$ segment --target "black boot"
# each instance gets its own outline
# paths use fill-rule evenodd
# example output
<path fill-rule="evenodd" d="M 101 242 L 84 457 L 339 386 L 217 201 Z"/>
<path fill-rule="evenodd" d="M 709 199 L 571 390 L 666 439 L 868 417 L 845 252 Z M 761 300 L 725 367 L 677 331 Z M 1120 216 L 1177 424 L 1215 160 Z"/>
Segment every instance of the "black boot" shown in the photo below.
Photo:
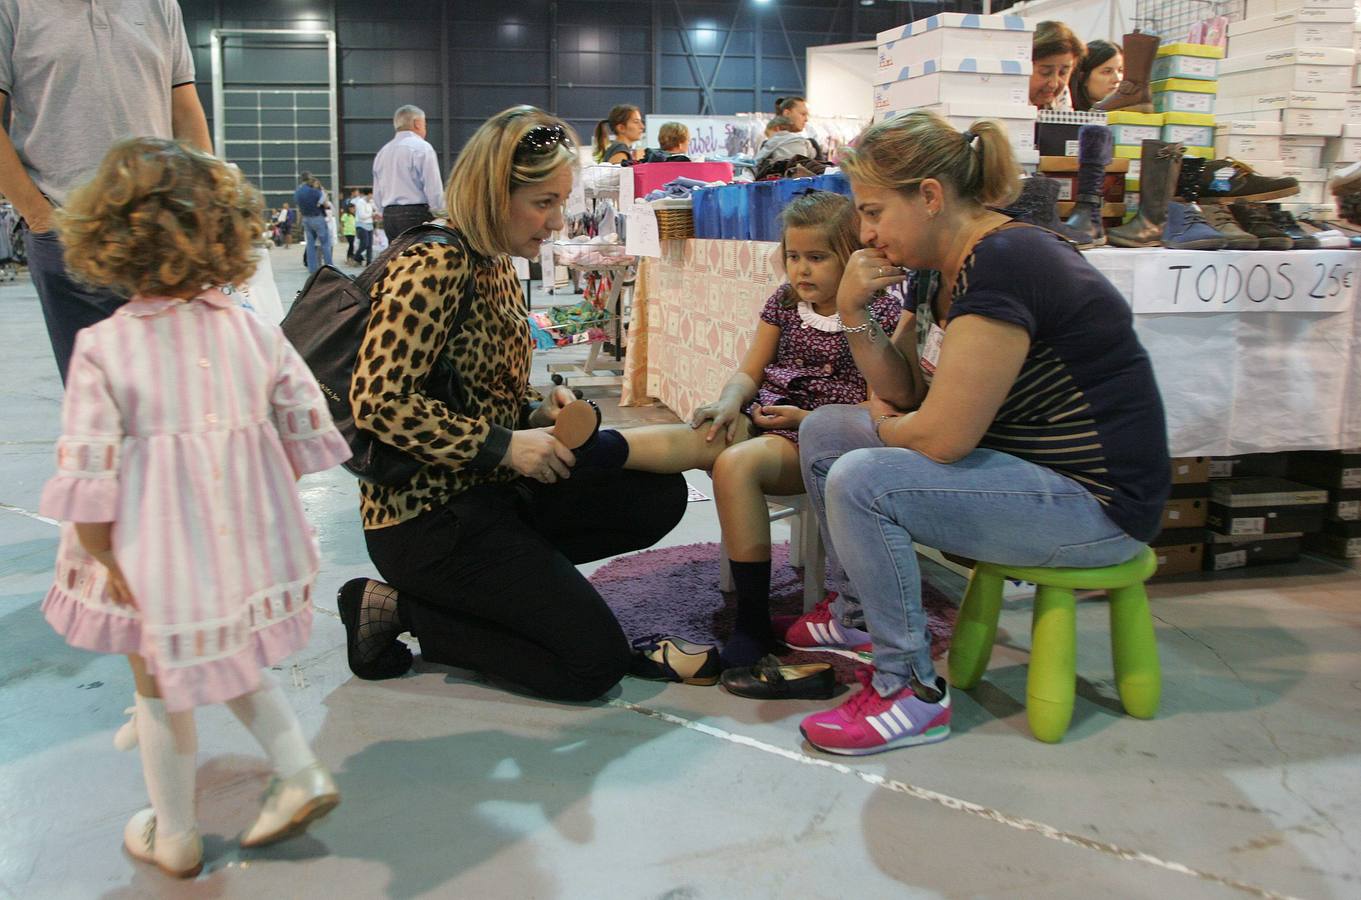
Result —
<path fill-rule="evenodd" d="M 1174 198 L 1189 204 L 1197 204 L 1200 197 L 1201 185 L 1201 180 L 1206 162 L 1203 158 L 1186 156 L 1182 160 L 1180 173 Z"/>
<path fill-rule="evenodd" d="M 1168 206 L 1178 181 L 1184 145 L 1154 140 L 1144 140 L 1141 146 L 1140 199 L 1138 213 L 1130 222 L 1107 231 L 1108 242 L 1116 247 L 1142 248 L 1159 246 L 1167 220 Z"/>
<path fill-rule="evenodd" d="M 1089 233 L 1068 228 L 1058 217 L 1056 207 L 1060 186 L 1057 180 L 1040 175 L 1022 179 L 1020 195 L 1011 207 L 1020 213 L 1016 218 L 1053 231 L 1082 249 L 1088 249 L 1095 246 Z"/>
<path fill-rule="evenodd" d="M 1113 142 L 1110 128 L 1099 124 L 1088 124 L 1081 127 L 1078 137 L 1079 174 L 1077 180 L 1077 195 L 1074 210 L 1064 224 L 1070 229 L 1086 235 L 1092 247 L 1106 244 L 1106 235 L 1102 220 L 1102 211 L 1104 203 L 1104 190 L 1105 170 L 1112 158 Z"/>

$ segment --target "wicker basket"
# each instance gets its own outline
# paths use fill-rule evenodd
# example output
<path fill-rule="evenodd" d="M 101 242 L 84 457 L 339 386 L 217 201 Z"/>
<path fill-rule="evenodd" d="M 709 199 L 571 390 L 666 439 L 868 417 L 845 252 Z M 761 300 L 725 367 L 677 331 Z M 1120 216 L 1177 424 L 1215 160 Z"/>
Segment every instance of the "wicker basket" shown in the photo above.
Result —
<path fill-rule="evenodd" d="M 670 208 L 657 208 L 655 212 L 658 224 L 660 240 L 683 240 L 695 237 L 693 208 L 688 205 L 684 207 Z"/>

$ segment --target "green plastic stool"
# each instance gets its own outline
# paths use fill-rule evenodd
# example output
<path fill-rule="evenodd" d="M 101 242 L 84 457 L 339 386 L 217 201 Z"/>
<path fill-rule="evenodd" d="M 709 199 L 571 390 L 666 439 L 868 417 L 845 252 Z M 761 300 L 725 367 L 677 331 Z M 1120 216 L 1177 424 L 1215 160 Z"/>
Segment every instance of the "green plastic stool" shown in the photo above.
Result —
<path fill-rule="evenodd" d="M 948 662 L 950 682 L 964 691 L 973 688 L 985 673 L 993 647 L 1001 607 L 1004 578 L 1026 581 L 1037 584 L 1032 623 L 1032 646 L 1027 685 L 1027 717 L 1033 735 L 1042 742 L 1060 742 L 1071 721 L 1075 692 L 1076 635 L 1074 589 L 1105 589 L 1109 595 L 1111 639 L 1117 688 L 1125 712 L 1143 720 L 1155 716 L 1160 702 L 1161 681 L 1156 642 L 1144 582 L 1156 569 L 1156 556 L 1147 548 L 1123 564 L 1098 568 L 1047 568 L 1007 566 L 981 562 L 975 566 L 953 633 Z"/>

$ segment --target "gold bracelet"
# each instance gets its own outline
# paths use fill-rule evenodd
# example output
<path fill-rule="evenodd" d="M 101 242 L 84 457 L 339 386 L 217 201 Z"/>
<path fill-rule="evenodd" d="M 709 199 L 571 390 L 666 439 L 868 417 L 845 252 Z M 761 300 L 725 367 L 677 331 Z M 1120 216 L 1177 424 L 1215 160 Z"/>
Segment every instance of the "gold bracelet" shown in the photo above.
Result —
<path fill-rule="evenodd" d="M 901 418 L 900 416 L 895 414 L 883 414 L 875 418 L 874 427 L 876 437 L 882 441 L 884 440 L 881 433 L 881 429 L 884 422 L 889 419 Z"/>

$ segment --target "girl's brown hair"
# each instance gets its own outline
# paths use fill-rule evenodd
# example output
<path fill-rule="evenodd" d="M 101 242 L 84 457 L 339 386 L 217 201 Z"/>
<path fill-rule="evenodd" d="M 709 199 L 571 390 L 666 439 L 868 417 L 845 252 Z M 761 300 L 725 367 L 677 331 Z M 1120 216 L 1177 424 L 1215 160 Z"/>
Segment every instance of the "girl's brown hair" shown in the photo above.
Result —
<path fill-rule="evenodd" d="M 80 279 L 127 295 L 186 296 L 216 285 L 244 283 L 257 268 L 253 243 L 264 229 L 262 196 L 235 168 L 184 143 L 164 139 L 138 138 L 116 143 L 101 163 L 92 181 L 77 189 L 56 216 L 69 267 Z"/>
<path fill-rule="evenodd" d="M 949 186 L 961 200 L 974 201 L 989 206 L 1004 206 L 1016 198 L 1020 188 L 1018 168 L 1007 132 L 1000 123 L 990 119 L 974 122 L 967 133 L 958 132 L 936 112 L 918 110 L 869 125 L 858 137 L 854 146 L 842 149 L 841 169 L 851 181 L 910 194 L 916 192 L 921 182 L 930 178 Z"/>
<path fill-rule="evenodd" d="M 1081 111 L 1090 110 L 1094 103 L 1106 98 L 1091 98 L 1087 92 L 1087 81 L 1091 74 L 1115 56 L 1124 54 L 1121 45 L 1098 39 L 1086 44 L 1085 54 L 1078 63 L 1069 81 L 1070 91 L 1074 110 Z"/>
<path fill-rule="evenodd" d="M 594 132 L 594 157 L 599 162 L 604 162 L 604 152 L 608 148 L 611 136 L 618 133 L 618 129 L 628 122 L 633 113 L 637 112 L 641 115 L 640 107 L 624 104 L 612 108 L 607 118 L 600 121 L 597 125 Z"/>
<path fill-rule="evenodd" d="M 676 122 L 667 122 L 662 125 L 658 133 L 658 147 L 665 151 L 670 151 L 684 146 L 689 140 L 689 130 L 684 124 Z"/>
<path fill-rule="evenodd" d="M 1047 57 L 1065 53 L 1072 54 L 1075 64 L 1084 57 L 1086 49 L 1084 44 L 1066 24 L 1056 21 L 1041 21 L 1036 27 L 1032 47 L 1032 61 L 1037 61 Z"/>
<path fill-rule="evenodd" d="M 462 233 L 477 254 L 488 257 L 510 252 L 506 230 L 510 216 L 510 195 L 513 188 L 546 182 L 565 165 L 576 166 L 576 133 L 562 120 L 532 106 L 517 106 L 502 111 L 483 123 L 464 146 L 449 177 L 445 197 L 451 223 Z M 531 130 L 545 125 L 550 132 L 560 128 L 561 141 L 544 143 L 522 150 L 521 141 Z"/>
<path fill-rule="evenodd" d="M 781 227 L 780 254 L 783 260 L 786 252 L 785 233 L 793 227 L 818 229 L 844 268 L 847 264 L 852 253 L 861 248 L 858 215 L 851 200 L 842 195 L 825 191 L 810 191 L 795 197 L 785 208 L 780 215 Z M 783 307 L 792 308 L 798 299 L 787 283 L 780 302 Z"/>

